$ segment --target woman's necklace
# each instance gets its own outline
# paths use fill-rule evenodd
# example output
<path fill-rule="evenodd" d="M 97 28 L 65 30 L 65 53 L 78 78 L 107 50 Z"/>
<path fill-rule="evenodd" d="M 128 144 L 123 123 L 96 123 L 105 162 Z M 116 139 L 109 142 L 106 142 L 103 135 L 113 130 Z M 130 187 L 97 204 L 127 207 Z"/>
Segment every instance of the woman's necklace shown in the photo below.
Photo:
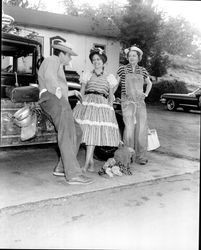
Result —
<path fill-rule="evenodd" d="M 93 73 L 98 77 L 102 75 L 103 75 L 104 71 L 103 73 L 103 69 L 99 74 L 94 70 L 93 69 Z"/>

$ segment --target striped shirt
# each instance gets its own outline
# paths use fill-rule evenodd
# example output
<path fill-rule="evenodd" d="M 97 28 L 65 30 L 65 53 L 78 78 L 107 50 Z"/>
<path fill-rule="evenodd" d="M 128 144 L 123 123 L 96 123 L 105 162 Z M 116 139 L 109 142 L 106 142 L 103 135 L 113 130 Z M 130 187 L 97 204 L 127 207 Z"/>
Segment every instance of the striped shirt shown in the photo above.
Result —
<path fill-rule="evenodd" d="M 93 74 L 90 79 L 87 83 L 86 85 L 85 92 L 90 91 L 94 91 L 98 92 L 102 94 L 105 94 L 107 97 L 109 94 L 109 84 L 107 80 L 106 75 L 104 75 L 104 74 L 98 77 Z"/>
<path fill-rule="evenodd" d="M 128 65 L 124 65 L 120 66 L 117 72 L 117 73 L 120 78 L 121 91 L 121 95 L 127 94 L 126 93 L 125 82 L 126 74 L 126 70 L 129 73 L 133 73 L 132 65 L 130 64 L 126 64 Z M 149 75 L 146 69 L 145 68 L 138 65 L 136 65 L 135 72 L 135 74 L 139 74 L 143 76 L 145 80 Z"/>

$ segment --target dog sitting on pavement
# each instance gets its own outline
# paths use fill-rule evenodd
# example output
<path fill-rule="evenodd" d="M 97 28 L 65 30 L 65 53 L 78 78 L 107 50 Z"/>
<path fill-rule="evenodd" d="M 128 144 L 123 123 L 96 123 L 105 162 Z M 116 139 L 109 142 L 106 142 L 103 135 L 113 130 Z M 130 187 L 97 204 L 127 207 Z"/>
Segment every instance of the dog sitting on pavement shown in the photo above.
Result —
<path fill-rule="evenodd" d="M 132 173 L 130 169 L 130 165 L 134 160 L 135 152 L 133 148 L 125 146 L 123 143 L 121 143 L 116 151 L 115 150 L 114 156 L 113 158 L 109 158 L 105 163 L 101 169 L 98 171 L 99 175 L 103 175 L 106 174 L 112 177 L 115 175 L 116 175 L 120 176 L 124 174 L 127 175 L 132 175 Z"/>

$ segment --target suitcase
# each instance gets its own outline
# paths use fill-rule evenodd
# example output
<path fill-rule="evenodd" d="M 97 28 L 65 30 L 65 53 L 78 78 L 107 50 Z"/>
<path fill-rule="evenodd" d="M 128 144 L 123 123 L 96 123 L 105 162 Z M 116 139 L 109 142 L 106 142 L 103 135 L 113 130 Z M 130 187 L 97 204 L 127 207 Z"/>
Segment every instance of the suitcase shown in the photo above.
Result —
<path fill-rule="evenodd" d="M 10 98 L 13 103 L 20 102 L 37 102 L 39 99 L 39 91 L 38 87 L 30 86 L 25 86 L 19 87 L 9 86 L 5 88 L 6 96 Z"/>

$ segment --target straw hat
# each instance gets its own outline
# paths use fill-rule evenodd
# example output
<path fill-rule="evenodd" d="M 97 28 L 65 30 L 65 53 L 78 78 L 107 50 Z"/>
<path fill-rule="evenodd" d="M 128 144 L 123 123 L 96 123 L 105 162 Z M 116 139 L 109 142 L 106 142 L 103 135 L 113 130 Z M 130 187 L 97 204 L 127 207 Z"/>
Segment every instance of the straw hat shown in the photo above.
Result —
<path fill-rule="evenodd" d="M 130 47 L 124 50 L 124 51 L 127 57 L 129 55 L 127 54 L 131 51 L 137 51 L 140 55 L 139 61 L 141 61 L 143 53 L 143 51 L 139 48 L 133 45 L 133 46 Z"/>
<path fill-rule="evenodd" d="M 68 43 L 60 42 L 56 44 L 52 44 L 52 46 L 51 44 L 52 48 L 57 49 L 61 51 L 66 53 L 66 52 L 73 56 L 77 56 L 77 55 L 72 49 L 72 45 Z"/>

